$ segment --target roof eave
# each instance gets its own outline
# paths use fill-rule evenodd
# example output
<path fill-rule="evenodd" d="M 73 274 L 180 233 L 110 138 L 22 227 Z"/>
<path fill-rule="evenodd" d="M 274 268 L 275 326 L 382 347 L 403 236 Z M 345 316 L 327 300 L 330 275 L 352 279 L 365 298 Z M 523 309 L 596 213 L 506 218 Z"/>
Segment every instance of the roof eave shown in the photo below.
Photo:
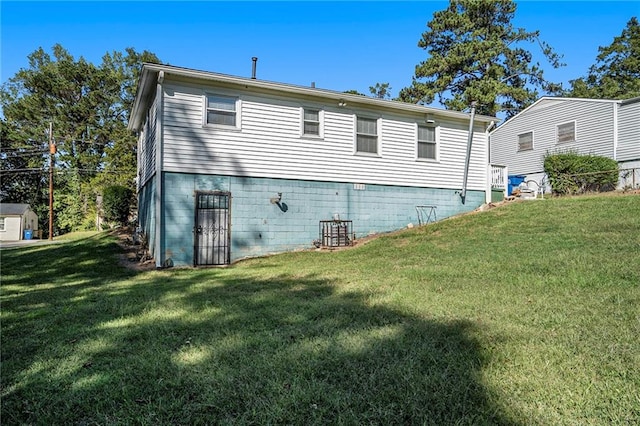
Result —
<path fill-rule="evenodd" d="M 128 129 L 131 131 L 139 131 L 142 125 L 145 112 L 148 107 L 150 95 L 155 86 L 159 72 L 154 70 L 146 64 L 143 64 L 137 88 L 137 92 L 131 112 L 128 125 Z"/>
<path fill-rule="evenodd" d="M 148 105 L 149 95 L 155 84 L 158 75 L 161 71 L 165 73 L 165 78 L 169 78 L 173 75 L 177 77 L 202 80 L 241 86 L 254 89 L 288 93 L 303 96 L 328 99 L 372 107 L 423 114 L 431 114 L 458 119 L 469 120 L 470 114 L 464 112 L 445 110 L 427 106 L 382 99 L 316 88 L 299 86 L 263 80 L 253 79 L 190 69 L 158 64 L 144 64 L 142 70 L 140 81 L 138 88 L 140 92 L 136 97 L 133 108 L 129 125 L 129 130 L 138 130 L 142 124 L 143 113 Z M 496 117 L 481 115 L 475 115 L 475 121 L 488 123 L 499 121 Z"/>

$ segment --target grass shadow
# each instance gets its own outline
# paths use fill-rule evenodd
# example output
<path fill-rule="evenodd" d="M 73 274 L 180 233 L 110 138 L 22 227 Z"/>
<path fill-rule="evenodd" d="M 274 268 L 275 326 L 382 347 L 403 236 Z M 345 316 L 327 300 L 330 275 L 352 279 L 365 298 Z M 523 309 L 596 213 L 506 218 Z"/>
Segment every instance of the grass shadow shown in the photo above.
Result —
<path fill-rule="evenodd" d="M 270 277 L 251 268 L 159 271 L 137 274 L 118 268 L 114 258 L 117 248 L 110 238 L 100 238 L 33 251 L 26 250 L 3 255 L 2 310 L 2 420 L 8 424 L 381 424 L 518 424 L 502 415 L 480 380 L 482 368 L 487 361 L 474 335 L 474 325 L 466 321 L 439 322 L 371 303 L 366 293 L 340 291 L 340 282 L 311 274 L 302 276 L 280 275 Z"/>

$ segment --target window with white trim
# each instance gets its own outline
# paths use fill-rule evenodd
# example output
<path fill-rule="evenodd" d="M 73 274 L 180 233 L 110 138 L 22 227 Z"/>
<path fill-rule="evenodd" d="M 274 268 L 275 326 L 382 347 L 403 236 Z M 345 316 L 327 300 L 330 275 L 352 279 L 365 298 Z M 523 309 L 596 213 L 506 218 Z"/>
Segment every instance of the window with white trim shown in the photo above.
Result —
<path fill-rule="evenodd" d="M 417 159 L 437 160 L 437 149 L 436 130 L 435 126 L 428 126 L 418 125 L 417 134 Z"/>
<path fill-rule="evenodd" d="M 518 151 L 523 151 L 532 150 L 533 148 L 533 132 L 531 131 L 526 133 L 520 134 L 518 136 Z"/>
<path fill-rule="evenodd" d="M 563 143 L 574 142 L 576 139 L 576 121 L 565 123 L 557 125 L 557 143 Z"/>
<path fill-rule="evenodd" d="M 5 227 L 5 217 L 0 217 L 0 231 L 4 231 L 6 230 Z"/>
<path fill-rule="evenodd" d="M 302 132 L 303 136 L 320 137 L 321 135 L 321 112 L 319 109 L 303 108 L 303 117 Z"/>
<path fill-rule="evenodd" d="M 378 120 L 371 118 L 357 117 L 356 130 L 356 153 L 378 154 Z"/>
<path fill-rule="evenodd" d="M 206 112 L 205 123 L 208 124 L 237 127 L 237 98 L 214 94 L 210 94 L 206 96 Z"/>

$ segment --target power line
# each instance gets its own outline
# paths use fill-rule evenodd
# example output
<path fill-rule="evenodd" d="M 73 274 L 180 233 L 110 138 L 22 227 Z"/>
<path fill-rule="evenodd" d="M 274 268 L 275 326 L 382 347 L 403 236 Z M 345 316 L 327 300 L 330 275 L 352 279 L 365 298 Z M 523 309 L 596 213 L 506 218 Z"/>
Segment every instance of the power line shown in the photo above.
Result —
<path fill-rule="evenodd" d="M 56 174 L 65 174 L 79 172 L 100 174 L 101 173 L 116 174 L 123 175 L 135 173 L 135 170 L 124 170 L 120 169 L 114 170 L 100 170 L 81 168 L 66 168 L 64 169 L 58 169 L 53 172 Z M 37 172 L 46 173 L 50 170 L 47 168 L 22 168 L 18 169 L 8 169 L 0 170 L 0 174 L 8 174 L 26 172 Z"/>
<path fill-rule="evenodd" d="M 23 168 L 21 169 L 10 169 L 0 170 L 0 174 L 20 173 L 21 172 L 40 172 L 44 173 L 48 170 L 44 169 L 38 168 Z"/>
<path fill-rule="evenodd" d="M 36 153 L 43 152 L 43 153 L 48 151 L 48 148 L 37 148 L 33 147 L 35 148 L 14 148 L 4 149 L 0 151 L 0 154 L 23 153 Z"/>

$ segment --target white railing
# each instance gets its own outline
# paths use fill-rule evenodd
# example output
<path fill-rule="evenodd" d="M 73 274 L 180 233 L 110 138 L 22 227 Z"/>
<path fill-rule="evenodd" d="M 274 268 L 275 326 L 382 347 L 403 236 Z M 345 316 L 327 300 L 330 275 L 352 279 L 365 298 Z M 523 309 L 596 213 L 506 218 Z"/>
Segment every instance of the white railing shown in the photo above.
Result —
<path fill-rule="evenodd" d="M 488 168 L 487 185 L 488 187 L 486 193 L 486 201 L 487 203 L 491 202 L 491 193 L 496 190 L 500 190 L 505 194 L 502 196 L 506 198 L 507 194 L 508 175 L 506 166 L 494 164 L 490 164 Z"/>
<path fill-rule="evenodd" d="M 496 165 L 491 164 L 491 188 L 496 189 L 502 189 L 506 188 L 507 183 L 507 179 L 506 166 Z"/>

